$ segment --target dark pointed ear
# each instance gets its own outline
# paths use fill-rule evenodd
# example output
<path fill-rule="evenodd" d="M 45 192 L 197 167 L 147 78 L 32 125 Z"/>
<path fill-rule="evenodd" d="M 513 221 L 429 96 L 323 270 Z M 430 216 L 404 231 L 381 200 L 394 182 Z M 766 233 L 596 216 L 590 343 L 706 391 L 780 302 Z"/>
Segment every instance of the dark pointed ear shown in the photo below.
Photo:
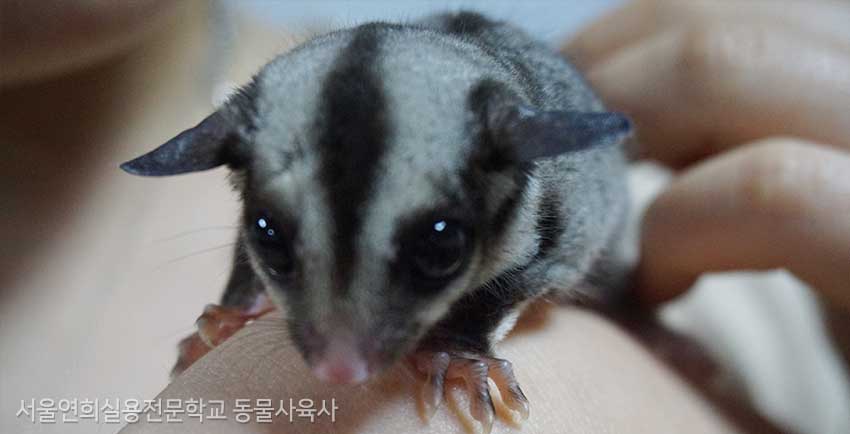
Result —
<path fill-rule="evenodd" d="M 510 107 L 500 107 L 488 112 L 488 128 L 492 135 L 492 140 L 502 151 L 506 151 L 514 161 L 522 163 L 602 146 L 621 144 L 631 133 L 631 123 L 625 115 L 612 112 L 544 111 L 537 111 L 522 105 Z"/>
<path fill-rule="evenodd" d="M 133 160 L 123 163 L 120 167 L 128 173 L 144 176 L 161 176 L 174 175 L 211 169 L 228 163 L 232 152 L 233 130 L 222 113 L 217 111 L 192 128 L 184 131 L 156 149 Z"/>
<path fill-rule="evenodd" d="M 621 144 L 631 133 L 631 123 L 625 115 L 611 112 L 551 111 L 538 110 L 528 106 L 514 92 L 498 82 L 485 79 L 470 95 L 470 105 L 473 111 L 477 112 L 490 148 L 491 157 L 502 164 L 519 164 L 531 162 L 535 160 L 602 146 Z"/>

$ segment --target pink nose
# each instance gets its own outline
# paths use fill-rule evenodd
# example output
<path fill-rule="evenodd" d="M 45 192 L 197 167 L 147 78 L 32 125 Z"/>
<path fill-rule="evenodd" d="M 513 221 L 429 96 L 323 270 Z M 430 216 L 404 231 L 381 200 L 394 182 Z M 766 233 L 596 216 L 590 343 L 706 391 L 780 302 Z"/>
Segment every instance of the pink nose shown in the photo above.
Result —
<path fill-rule="evenodd" d="M 341 340 L 330 342 L 325 352 L 315 363 L 312 368 L 315 376 L 323 381 L 335 384 L 356 384 L 365 381 L 369 375 L 367 362 L 359 350 L 349 343 Z"/>

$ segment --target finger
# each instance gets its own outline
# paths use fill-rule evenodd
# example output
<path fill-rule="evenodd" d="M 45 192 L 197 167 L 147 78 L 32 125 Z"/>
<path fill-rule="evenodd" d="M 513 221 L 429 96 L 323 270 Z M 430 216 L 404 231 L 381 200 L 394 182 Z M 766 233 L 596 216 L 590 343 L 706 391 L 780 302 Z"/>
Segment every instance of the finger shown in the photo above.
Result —
<path fill-rule="evenodd" d="M 832 301 L 850 308 L 850 155 L 824 146 L 790 139 L 770 139 L 746 146 L 703 163 L 680 176 L 648 209 L 643 222 L 640 271 L 640 293 L 649 301 L 666 300 L 686 290 L 702 272 L 728 270 L 786 268 L 821 292 Z"/>
<path fill-rule="evenodd" d="M 659 34 L 620 53 L 589 71 L 588 77 L 591 83 L 614 109 L 625 111 L 634 118 L 643 155 L 676 166 L 683 165 L 736 144 L 771 135 L 791 135 L 850 148 L 850 51 L 807 36 L 761 23 L 726 23 L 709 27 L 697 27 Z"/>
<path fill-rule="evenodd" d="M 791 26 L 830 39 L 839 44 L 850 45 L 850 5 L 836 2 L 811 2 L 795 0 L 777 1 L 772 0 L 742 2 L 738 1 L 694 0 L 689 1 L 669 0 L 640 0 L 632 2 L 594 22 L 566 44 L 562 50 L 582 69 L 587 69 L 609 57 L 618 51 L 654 35 L 675 28 L 684 28 L 731 20 L 772 22 L 785 26 Z"/>
<path fill-rule="evenodd" d="M 636 1 L 631 2 L 593 22 L 574 37 L 562 48 L 562 52 L 569 57 L 579 69 L 585 70 L 613 53 L 650 35 L 656 31 L 663 20 L 660 15 L 664 10 L 658 7 L 658 2 L 652 1 Z"/>

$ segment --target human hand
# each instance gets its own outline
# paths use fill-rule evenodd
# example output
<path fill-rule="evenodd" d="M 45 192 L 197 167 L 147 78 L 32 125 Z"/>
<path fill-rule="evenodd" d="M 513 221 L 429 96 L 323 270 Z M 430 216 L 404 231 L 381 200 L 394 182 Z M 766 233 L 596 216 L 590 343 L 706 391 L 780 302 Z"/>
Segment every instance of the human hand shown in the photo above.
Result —
<path fill-rule="evenodd" d="M 639 291 L 646 300 L 658 302 L 684 292 L 702 272 L 741 269 L 786 268 L 821 292 L 830 301 L 850 309 L 850 79 L 850 3 L 784 1 L 721 2 L 709 1 L 638 0 L 596 22 L 564 47 L 611 108 L 624 111 L 635 119 L 642 155 L 683 170 L 649 208 L 643 220 Z"/>
<path fill-rule="evenodd" d="M 177 2 L 162 0 L 142 0 L 130 2 L 111 2 L 83 0 L 46 0 L 38 2 L 30 2 L 23 0 L 4 0 L 0 5 L 0 66 L 0 86 L 15 85 L 63 75 L 108 59 L 116 57 L 141 44 L 144 40 L 162 29 L 179 9 Z"/>

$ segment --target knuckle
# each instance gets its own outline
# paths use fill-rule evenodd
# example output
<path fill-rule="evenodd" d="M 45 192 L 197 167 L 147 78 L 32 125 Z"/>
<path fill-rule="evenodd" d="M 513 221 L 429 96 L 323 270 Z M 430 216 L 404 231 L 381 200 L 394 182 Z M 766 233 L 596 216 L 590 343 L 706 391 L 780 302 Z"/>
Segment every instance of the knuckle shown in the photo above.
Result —
<path fill-rule="evenodd" d="M 770 49 L 771 30 L 761 25 L 745 26 L 733 21 L 724 21 L 712 20 L 706 22 L 696 23 L 683 30 L 676 60 L 683 86 L 694 93 L 693 97 L 718 99 L 727 97 L 742 86 L 741 81 L 753 76 L 749 70 L 758 67 L 765 54 Z"/>
<path fill-rule="evenodd" d="M 789 140 L 780 139 L 755 144 L 747 151 L 744 164 L 741 169 L 744 177 L 741 196 L 745 209 L 750 212 L 772 216 L 780 221 L 795 220 L 805 215 L 808 187 L 809 183 L 807 178 L 810 150 L 803 144 Z"/>
<path fill-rule="evenodd" d="M 717 31 L 718 26 L 703 24 L 684 29 L 682 36 L 682 42 L 678 56 L 678 66 L 684 80 L 693 85 L 698 85 L 712 82 L 718 73 L 722 73 L 733 55 L 728 47 L 727 36 Z"/>

